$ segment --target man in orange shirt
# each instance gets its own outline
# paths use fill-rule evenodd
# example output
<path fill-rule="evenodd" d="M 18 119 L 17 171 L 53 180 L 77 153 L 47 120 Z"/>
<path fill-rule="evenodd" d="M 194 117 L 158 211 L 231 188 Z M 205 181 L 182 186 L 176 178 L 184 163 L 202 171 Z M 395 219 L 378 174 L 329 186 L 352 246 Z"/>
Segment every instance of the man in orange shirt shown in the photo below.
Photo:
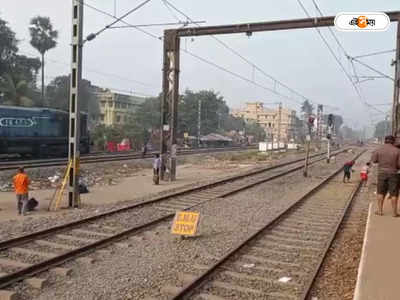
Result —
<path fill-rule="evenodd" d="M 24 167 L 20 167 L 19 166 L 17 175 L 14 176 L 13 180 L 17 201 L 18 211 L 19 215 L 25 215 L 27 205 L 28 201 L 28 196 L 30 180 L 28 176 L 24 171 Z"/>

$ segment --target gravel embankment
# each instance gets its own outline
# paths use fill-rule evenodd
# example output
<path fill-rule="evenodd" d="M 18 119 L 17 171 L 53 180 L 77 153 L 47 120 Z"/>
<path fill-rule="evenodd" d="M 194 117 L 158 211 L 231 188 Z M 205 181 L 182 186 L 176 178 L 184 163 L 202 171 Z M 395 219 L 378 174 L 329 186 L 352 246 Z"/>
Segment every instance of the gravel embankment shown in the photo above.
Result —
<path fill-rule="evenodd" d="M 70 279 L 64 280 L 50 278 L 50 285 L 39 294 L 26 290 L 26 287 L 20 285 L 17 289 L 26 291 L 25 298 L 31 299 L 143 299 L 148 296 L 152 296 L 165 299 L 165 295 L 161 294 L 161 289 L 169 283 L 173 284 L 179 281 L 177 275 L 186 272 L 190 273 L 195 265 L 208 264 L 215 258 L 219 258 L 257 227 L 265 223 L 284 207 L 296 200 L 300 194 L 305 193 L 323 177 L 328 175 L 335 169 L 339 167 L 355 154 L 342 154 L 328 167 L 324 161 L 310 167 L 311 177 L 304 179 L 301 171 L 255 187 L 232 196 L 203 204 L 197 209 L 201 213 L 200 236 L 183 240 L 170 234 L 170 222 L 164 223 L 127 241 L 131 247 L 124 249 L 120 249 L 115 246 L 107 247 L 114 254 L 100 255 L 95 253 L 90 255 L 100 260 L 89 267 L 72 262 L 65 265 L 72 267 L 74 274 Z"/>

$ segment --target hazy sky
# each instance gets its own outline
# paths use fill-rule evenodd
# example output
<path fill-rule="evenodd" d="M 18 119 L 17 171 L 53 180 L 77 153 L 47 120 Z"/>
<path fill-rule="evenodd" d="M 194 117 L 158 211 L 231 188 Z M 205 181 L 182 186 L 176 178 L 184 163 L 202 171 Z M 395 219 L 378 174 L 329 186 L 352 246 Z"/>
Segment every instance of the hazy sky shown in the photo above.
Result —
<path fill-rule="evenodd" d="M 266 72 L 315 102 L 340 108 L 332 112 L 344 115 L 346 124 L 358 127 L 383 119 L 384 115 L 368 109 L 361 103 L 351 84 L 314 29 L 254 33 L 249 39 L 245 34 L 218 36 L 226 43 Z M 133 29 L 113 29 L 105 32 L 89 43 L 85 44 L 84 51 L 83 76 L 96 85 L 148 95 L 158 95 L 161 86 L 162 42 Z M 69 72 L 70 46 L 71 0 L 1 0 L 0 17 L 8 21 L 20 41 L 19 48 L 22 53 L 31 56 L 38 56 L 37 51 L 30 46 L 28 29 L 30 18 L 38 15 L 49 16 L 54 26 L 59 32 L 58 46 L 47 53 L 46 81 Z M 174 5 L 197 21 L 206 21 L 206 25 L 213 25 L 300 18 L 306 17 L 296 0 L 254 0 L 244 1 L 222 0 L 170 0 Z M 181 92 L 188 88 L 193 90 L 212 89 L 223 95 L 230 107 L 239 108 L 249 101 L 260 101 L 268 103 L 282 101 L 284 106 L 299 110 L 299 105 L 234 77 L 183 53 L 181 57 Z M 181 46 L 202 57 L 268 87 L 273 87 L 273 82 L 258 72 L 253 73 L 253 68 L 228 51 L 210 37 L 182 39 Z M 333 29 L 349 54 L 354 56 L 379 51 L 394 49 L 396 24 L 392 24 L 387 32 L 338 32 Z M 333 15 L 345 11 L 381 11 L 400 10 L 400 0 L 334 0 L 318 0 L 319 6 L 325 15 Z M 177 17 L 184 20 L 178 13 L 169 11 L 163 4 L 162 0 L 154 0 L 124 20 L 132 24 L 175 22 Z M 361 84 L 365 100 L 372 104 L 383 104 L 392 102 L 393 82 L 387 79 L 375 79 Z M 97 31 L 114 20 L 85 6 L 84 36 Z M 394 52 L 362 59 L 367 63 L 393 77 L 394 69 L 389 64 L 394 57 Z M 322 32 L 345 67 L 350 72 L 350 65 L 327 29 L 323 27 Z M 86 0 L 85 3 L 114 14 L 114 0 Z M 117 0 L 118 17 L 143 1 Z M 356 63 L 356 70 L 359 75 L 377 75 Z M 311 15 L 316 15 L 316 10 L 311 0 L 302 0 Z M 145 28 L 157 36 L 161 36 L 165 27 Z M 391 106 L 379 105 L 379 110 L 388 111 Z M 291 95 L 286 90 L 282 89 L 282 94 Z"/>

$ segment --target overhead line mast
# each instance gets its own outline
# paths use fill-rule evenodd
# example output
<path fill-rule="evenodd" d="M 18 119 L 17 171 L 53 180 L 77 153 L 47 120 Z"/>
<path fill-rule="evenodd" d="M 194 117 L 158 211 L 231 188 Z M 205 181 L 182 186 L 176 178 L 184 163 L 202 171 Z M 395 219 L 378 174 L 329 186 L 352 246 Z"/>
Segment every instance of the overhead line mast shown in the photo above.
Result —
<path fill-rule="evenodd" d="M 72 48 L 71 63 L 70 88 L 69 115 L 69 129 L 68 148 L 70 168 L 69 171 L 69 179 L 68 183 L 69 187 L 68 194 L 68 201 L 69 207 L 78 207 L 79 203 L 79 176 L 80 154 L 80 116 L 79 95 L 82 76 L 82 57 L 83 35 L 83 0 L 72 0 L 72 40 L 71 44 Z"/>

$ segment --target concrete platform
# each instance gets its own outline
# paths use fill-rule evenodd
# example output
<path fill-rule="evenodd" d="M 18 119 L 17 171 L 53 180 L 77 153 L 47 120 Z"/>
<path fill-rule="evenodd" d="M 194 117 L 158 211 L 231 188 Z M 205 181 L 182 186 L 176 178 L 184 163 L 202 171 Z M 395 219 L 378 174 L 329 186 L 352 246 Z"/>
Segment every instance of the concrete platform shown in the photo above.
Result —
<path fill-rule="evenodd" d="M 385 200 L 384 212 L 384 216 L 377 216 L 373 213 L 376 211 L 376 201 L 370 204 L 362 254 L 359 267 L 356 287 L 354 296 L 354 300 L 396 300 L 400 299 L 398 288 L 399 286 L 400 264 L 399 256 L 400 254 L 400 218 L 393 218 L 389 201 Z"/>

